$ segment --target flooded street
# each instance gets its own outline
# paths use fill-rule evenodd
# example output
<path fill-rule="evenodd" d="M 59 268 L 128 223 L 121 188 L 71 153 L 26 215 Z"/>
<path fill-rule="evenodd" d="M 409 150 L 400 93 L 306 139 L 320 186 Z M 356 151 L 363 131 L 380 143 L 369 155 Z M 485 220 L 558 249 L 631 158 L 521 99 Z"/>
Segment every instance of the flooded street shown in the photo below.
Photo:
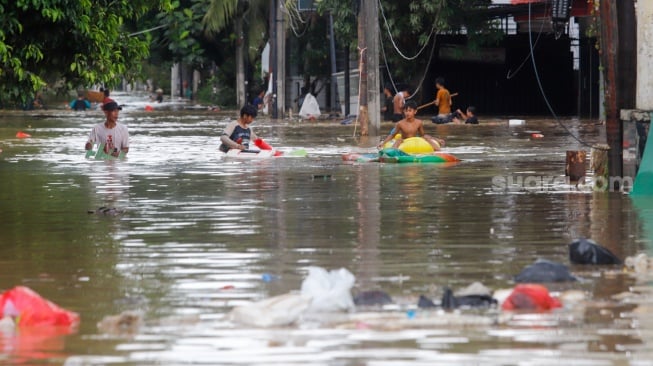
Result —
<path fill-rule="evenodd" d="M 463 160 L 456 164 L 392 164 L 343 162 L 342 153 L 377 151 L 359 146 L 352 137 L 354 125 L 343 126 L 336 121 L 274 121 L 260 115 L 252 128 L 270 144 L 288 153 L 304 148 L 308 156 L 242 160 L 221 157 L 217 149 L 221 130 L 237 113 L 197 110 L 144 112 L 138 105 L 123 109 L 118 120 L 130 128 L 130 151 L 125 161 L 86 160 L 83 146 L 93 125 L 105 119 L 101 111 L 4 112 L 0 117 L 0 236 L 0 290 L 23 285 L 82 317 L 77 333 L 56 336 L 0 331 L 0 363 L 11 365 L 337 365 L 342 366 L 461 365 L 653 365 L 653 290 L 651 277 L 637 277 L 616 266 L 570 266 L 580 282 L 547 285 L 554 295 L 570 290 L 581 290 L 585 299 L 549 313 L 506 313 L 499 309 L 446 311 L 417 309 L 420 294 L 439 301 L 444 285 L 456 290 L 477 281 L 493 290 L 514 287 L 513 276 L 539 258 L 569 264 L 567 245 L 577 237 L 590 237 L 622 258 L 650 250 L 652 237 L 629 196 L 619 192 L 593 192 L 587 184 L 573 185 L 555 183 L 564 177 L 566 150 L 586 150 L 552 119 L 527 119 L 526 125 L 509 127 L 506 119 L 481 118 L 481 126 L 426 124 L 426 132 L 447 139 L 446 151 Z M 310 265 L 331 269 L 346 268 L 357 278 L 352 293 L 382 289 L 394 299 L 390 305 L 303 319 L 291 326 L 260 328 L 233 323 L 226 314 L 236 306 L 299 290 Z M 113 334 L 97 329 L 102 318 L 129 310 L 142 314 L 143 324 L 131 333 Z M 604 126 L 566 118 L 563 122 L 587 144 L 605 143 Z M 87 212 L 105 206 L 125 211 L 114 216 Z M 16 139 L 16 131 L 28 132 L 32 138 Z M 381 128 L 385 134 L 392 126 L 385 122 Z"/>

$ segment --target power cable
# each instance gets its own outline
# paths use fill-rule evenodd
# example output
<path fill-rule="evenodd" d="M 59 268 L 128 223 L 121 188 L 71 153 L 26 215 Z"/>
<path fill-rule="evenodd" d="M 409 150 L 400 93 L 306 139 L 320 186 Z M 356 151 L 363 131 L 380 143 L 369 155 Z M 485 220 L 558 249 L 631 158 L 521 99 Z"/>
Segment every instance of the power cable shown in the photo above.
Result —
<path fill-rule="evenodd" d="M 517 69 L 513 74 L 511 68 L 508 72 L 505 79 L 509 80 L 511 79 L 519 73 L 528 60 L 533 54 L 534 53 L 530 52 L 526 56 L 519 66 L 518 67 Z M 544 22 L 541 22 L 540 29 L 538 33 L 538 36 L 535 41 L 534 46 L 536 46 L 540 39 L 543 32 Z M 548 3 L 545 8 L 545 14 L 547 11 Z"/>
<path fill-rule="evenodd" d="M 148 29 L 132 33 L 128 35 L 129 37 L 145 33 L 151 32 L 151 31 L 166 27 L 169 25 L 165 24 L 163 25 L 161 25 Z"/>
<path fill-rule="evenodd" d="M 405 59 L 410 61 L 415 59 L 420 56 L 420 55 L 424 50 L 428 44 L 435 31 L 435 30 L 432 26 L 431 31 L 429 35 L 427 40 L 423 46 L 418 52 L 417 54 L 411 57 L 404 55 L 401 51 L 396 44 L 394 39 L 391 33 L 390 28 L 384 13 L 383 7 L 380 0 L 378 0 L 379 4 L 379 8 L 382 16 L 384 20 L 385 25 L 388 32 L 389 38 L 395 49 L 400 56 Z"/>
<path fill-rule="evenodd" d="M 385 66 L 388 73 L 389 78 L 395 95 L 398 92 L 397 87 L 391 74 L 386 55 L 384 46 L 383 43 L 385 42 L 380 42 L 383 57 Z"/>
<path fill-rule="evenodd" d="M 532 40 L 531 23 L 531 4 L 530 2 L 528 7 L 529 31 L 529 43 L 533 68 L 540 92 L 548 108 L 552 115 L 555 119 L 558 124 L 565 129 L 568 134 L 572 137 L 579 143 L 584 146 L 591 148 L 595 148 L 584 141 L 570 131 L 567 126 L 565 126 L 556 114 L 551 105 L 547 97 L 543 87 L 541 81 L 535 60 L 534 53 L 534 49 Z"/>
<path fill-rule="evenodd" d="M 419 91 L 421 88 L 425 79 L 431 64 L 436 46 L 437 43 L 435 39 L 433 41 L 433 45 L 431 51 L 431 53 L 427 62 L 424 73 L 421 80 L 420 81 L 418 86 L 411 95 L 407 98 L 405 99 L 411 99 L 416 96 Z"/>

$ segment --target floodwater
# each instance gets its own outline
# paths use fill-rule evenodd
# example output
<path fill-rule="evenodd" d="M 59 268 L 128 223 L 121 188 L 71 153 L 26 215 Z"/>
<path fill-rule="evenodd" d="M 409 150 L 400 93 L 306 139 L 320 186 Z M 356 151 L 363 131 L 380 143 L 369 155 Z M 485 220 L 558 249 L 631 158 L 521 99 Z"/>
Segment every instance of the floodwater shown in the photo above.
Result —
<path fill-rule="evenodd" d="M 126 161 L 85 160 L 83 147 L 91 127 L 103 118 L 101 111 L 4 112 L 0 117 L 0 289 L 26 285 L 60 306 L 81 314 L 79 329 L 69 335 L 49 336 L 41 332 L 0 331 L 0 364 L 109 365 L 585 365 L 653 365 L 653 304 L 650 278 L 637 277 L 617 267 L 570 267 L 582 282 L 547 285 L 554 294 L 578 289 L 585 298 L 551 313 L 508 314 L 497 309 L 444 311 L 416 309 L 421 293 L 438 302 L 444 285 L 457 290 L 477 280 L 493 290 L 515 286 L 511 278 L 535 259 L 544 258 L 568 264 L 567 244 L 579 236 L 592 238 L 622 258 L 649 250 L 650 236 L 629 195 L 618 192 L 592 192 L 589 181 L 576 186 L 564 182 L 565 150 L 587 150 L 550 119 L 529 119 L 524 126 L 509 127 L 505 119 L 487 118 L 481 126 L 427 124 L 427 132 L 447 138 L 447 150 L 463 160 L 456 165 L 349 163 L 341 160 L 343 152 L 372 152 L 351 138 L 355 127 L 332 121 L 305 122 L 258 119 L 253 128 L 271 144 L 287 152 L 305 148 L 308 156 L 255 160 L 223 160 L 217 151 L 219 132 L 236 113 L 197 110 L 144 112 L 137 103 L 121 111 L 120 120 L 130 128 L 131 147 Z M 233 323 L 226 315 L 233 307 L 298 290 L 310 266 L 349 270 L 357 277 L 352 293 L 383 289 L 394 301 L 385 307 L 359 308 L 349 314 L 307 317 L 290 326 L 259 328 Z M 119 334 L 99 330 L 96 324 L 104 317 L 131 310 L 142 315 L 141 326 Z M 588 144 L 605 141 L 604 126 L 566 118 L 563 123 Z M 116 216 L 87 213 L 105 205 L 125 211 Z M 17 130 L 32 134 L 32 138 L 16 139 Z"/>

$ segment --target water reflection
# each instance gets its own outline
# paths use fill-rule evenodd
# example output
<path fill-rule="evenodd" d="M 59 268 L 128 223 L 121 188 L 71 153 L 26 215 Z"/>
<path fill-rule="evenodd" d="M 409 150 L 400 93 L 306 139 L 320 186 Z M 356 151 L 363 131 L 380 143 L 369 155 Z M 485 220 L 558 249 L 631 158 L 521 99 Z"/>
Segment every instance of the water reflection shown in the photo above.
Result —
<path fill-rule="evenodd" d="M 512 276 L 539 257 L 567 263 L 566 244 L 581 236 L 593 238 L 623 258 L 646 248 L 651 241 L 650 221 L 641 220 L 636 201 L 620 193 L 589 192 L 566 184 L 552 183 L 528 189 L 497 189 L 493 177 L 562 176 L 566 150 L 581 149 L 550 120 L 528 121 L 527 125 L 510 128 L 498 120 L 484 126 L 427 126 L 430 132 L 448 139 L 448 151 L 464 160 L 455 166 L 342 163 L 340 153 L 371 150 L 353 144 L 351 127 L 331 122 L 257 121 L 254 128 L 275 147 L 308 149 L 308 158 L 282 158 L 260 161 L 224 160 L 217 156 L 219 130 L 235 115 L 205 111 L 171 111 L 146 113 L 136 108 L 122 112 L 120 120 L 129 126 L 132 148 L 126 161 L 99 161 L 83 159 L 83 145 L 92 125 L 102 118 L 98 110 L 76 115 L 58 112 L 42 115 L 19 113 L 4 115 L 0 121 L 0 199 L 3 213 L 0 227 L 1 287 L 25 284 L 82 316 L 81 329 L 53 353 L 49 345 L 34 346 L 47 362 L 69 364 L 193 364 L 268 365 L 274 363 L 287 365 L 522 364 L 552 364 L 564 359 L 575 364 L 610 365 L 645 363 L 651 355 L 650 297 L 642 297 L 630 304 L 613 297 L 638 285 L 644 294 L 651 284 L 615 269 L 572 267 L 583 282 L 552 286 L 554 293 L 577 288 L 588 296 L 584 303 L 552 314 L 503 316 L 499 311 L 471 312 L 418 311 L 411 318 L 419 293 L 437 298 L 443 285 L 459 288 L 478 280 L 493 289 L 512 286 Z M 390 306 L 327 319 L 307 319 L 296 326 L 276 329 L 250 329 L 231 324 L 223 315 L 235 306 L 298 289 L 310 265 L 351 270 L 357 278 L 355 291 L 383 289 L 396 301 Z M 119 337 L 100 334 L 95 325 L 101 318 L 127 310 L 142 311 L 145 323 L 134 336 Z M 566 122 L 590 144 L 604 139 L 598 125 L 570 119 Z M 11 354 L 11 340 L 1 339 L 3 362 L 18 363 L 39 357 Z M 126 211 L 116 217 L 86 213 L 101 206 L 113 206 Z M 27 129 L 34 137 L 22 140 L 14 138 L 17 129 Z M 543 133 L 544 139 L 531 139 L 533 129 Z"/>

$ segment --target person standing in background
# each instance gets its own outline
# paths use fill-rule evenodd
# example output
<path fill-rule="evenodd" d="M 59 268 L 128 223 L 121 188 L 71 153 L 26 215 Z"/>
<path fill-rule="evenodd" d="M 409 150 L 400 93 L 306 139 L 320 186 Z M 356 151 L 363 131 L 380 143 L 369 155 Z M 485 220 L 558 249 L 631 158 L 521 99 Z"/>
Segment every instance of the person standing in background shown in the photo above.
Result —
<path fill-rule="evenodd" d="M 390 88 L 390 86 L 386 85 L 383 90 L 384 96 L 384 103 L 381 109 L 382 114 L 385 121 L 388 121 L 392 120 L 393 114 L 393 98 L 394 96 Z"/>
<path fill-rule="evenodd" d="M 253 99 L 252 104 L 257 110 L 262 110 L 264 107 L 264 100 L 265 90 L 261 90 L 257 96 Z"/>
<path fill-rule="evenodd" d="M 86 98 L 84 94 L 84 92 L 78 92 L 78 95 L 76 99 L 72 101 L 69 105 L 70 109 L 77 111 L 84 111 L 91 108 L 91 104 Z"/>
<path fill-rule="evenodd" d="M 434 103 L 438 108 L 438 115 L 432 119 L 432 122 L 440 124 L 448 123 L 452 121 L 451 110 L 452 101 L 450 92 L 445 86 L 445 80 L 441 77 L 437 77 L 435 83 L 436 87 L 438 91 L 437 92 L 436 97 Z"/>
<path fill-rule="evenodd" d="M 403 119 L 404 115 L 403 111 L 406 98 L 410 97 L 410 93 L 407 89 L 409 88 L 405 87 L 401 91 L 397 92 L 393 98 L 393 114 L 391 119 L 393 122 L 397 122 Z"/>

